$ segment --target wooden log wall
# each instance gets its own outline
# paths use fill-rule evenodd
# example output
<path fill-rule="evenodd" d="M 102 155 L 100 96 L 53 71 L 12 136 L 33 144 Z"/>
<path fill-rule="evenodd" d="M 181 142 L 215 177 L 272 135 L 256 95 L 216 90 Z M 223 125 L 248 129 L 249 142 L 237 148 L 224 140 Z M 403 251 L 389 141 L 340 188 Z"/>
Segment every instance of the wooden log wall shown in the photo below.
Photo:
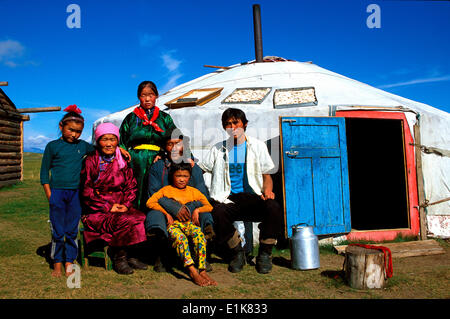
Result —
<path fill-rule="evenodd" d="M 23 123 L 19 118 L 13 117 L 8 117 L 1 114 L 0 117 L 0 187 L 7 185 L 14 184 L 23 179 L 23 135 Z"/>

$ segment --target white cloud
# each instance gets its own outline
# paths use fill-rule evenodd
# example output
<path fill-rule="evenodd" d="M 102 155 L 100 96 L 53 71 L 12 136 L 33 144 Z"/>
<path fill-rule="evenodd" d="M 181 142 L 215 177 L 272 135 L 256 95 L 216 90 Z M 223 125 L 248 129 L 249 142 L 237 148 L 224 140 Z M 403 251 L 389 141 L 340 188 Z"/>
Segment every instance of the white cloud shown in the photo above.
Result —
<path fill-rule="evenodd" d="M 163 93 L 178 85 L 177 80 L 183 76 L 183 75 L 180 71 L 180 66 L 182 62 L 183 61 L 175 59 L 172 55 L 175 51 L 168 51 L 170 52 L 163 53 L 161 56 L 163 63 L 164 67 L 168 70 L 168 80 L 165 84 L 162 89 Z"/>
<path fill-rule="evenodd" d="M 29 136 L 24 139 L 24 149 L 37 149 L 44 150 L 47 143 L 51 141 L 53 139 L 52 138 L 39 134 L 41 135 L 33 136 Z"/>
<path fill-rule="evenodd" d="M 421 78 L 408 81 L 394 83 L 377 86 L 379 88 L 389 88 L 396 87 L 413 85 L 418 84 L 436 82 L 449 81 L 450 79 L 450 75 L 446 75 L 448 76 L 433 77 L 427 78 Z"/>
<path fill-rule="evenodd" d="M 177 60 L 172 57 L 170 53 L 166 53 L 161 56 L 161 57 L 163 60 L 164 65 L 168 70 L 172 72 L 177 71 L 181 63 L 181 61 Z"/>
<path fill-rule="evenodd" d="M 173 74 L 175 75 L 171 76 L 164 86 L 163 85 L 162 91 L 165 92 L 178 85 L 177 80 L 183 75 L 181 74 Z"/>
<path fill-rule="evenodd" d="M 20 57 L 24 54 L 25 50 L 25 48 L 20 42 L 13 40 L 3 40 L 5 41 L 0 41 L 0 62 L 10 67 L 15 67 L 18 65 L 14 60 Z"/>

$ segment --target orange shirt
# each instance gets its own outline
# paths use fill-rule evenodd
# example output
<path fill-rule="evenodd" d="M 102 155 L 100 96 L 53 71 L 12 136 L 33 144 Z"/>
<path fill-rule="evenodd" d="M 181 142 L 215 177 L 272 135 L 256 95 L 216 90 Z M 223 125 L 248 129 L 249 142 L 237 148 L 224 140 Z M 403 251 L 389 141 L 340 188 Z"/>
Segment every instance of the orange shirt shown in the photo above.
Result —
<path fill-rule="evenodd" d="M 165 197 L 173 199 L 184 205 L 187 203 L 194 201 L 199 201 L 204 205 L 199 208 L 199 213 L 207 212 L 211 212 L 213 208 L 206 198 L 199 190 L 195 188 L 187 185 L 185 189 L 180 189 L 169 185 L 162 188 L 151 196 L 146 203 L 147 207 L 151 209 L 160 211 L 166 214 L 168 214 L 164 209 L 158 202 L 159 198 Z"/>

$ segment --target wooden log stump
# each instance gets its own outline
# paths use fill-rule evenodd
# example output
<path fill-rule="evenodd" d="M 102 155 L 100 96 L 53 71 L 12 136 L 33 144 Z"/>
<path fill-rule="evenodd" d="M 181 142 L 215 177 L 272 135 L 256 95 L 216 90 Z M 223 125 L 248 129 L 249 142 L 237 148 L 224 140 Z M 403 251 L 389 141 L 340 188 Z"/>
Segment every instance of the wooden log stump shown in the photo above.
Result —
<path fill-rule="evenodd" d="M 382 251 L 355 246 L 348 246 L 346 249 L 344 267 L 346 281 L 352 288 L 359 289 L 365 289 L 382 288 L 386 285 L 385 264 L 385 259 L 384 254 Z"/>

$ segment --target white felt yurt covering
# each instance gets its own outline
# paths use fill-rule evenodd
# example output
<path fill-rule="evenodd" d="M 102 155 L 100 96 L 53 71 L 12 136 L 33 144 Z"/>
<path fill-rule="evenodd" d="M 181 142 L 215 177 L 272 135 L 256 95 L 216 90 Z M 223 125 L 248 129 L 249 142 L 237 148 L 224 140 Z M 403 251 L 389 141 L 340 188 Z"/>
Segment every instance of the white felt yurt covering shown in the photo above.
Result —
<path fill-rule="evenodd" d="M 221 115 L 226 108 L 235 107 L 244 110 L 249 121 L 247 133 L 263 141 L 279 137 L 279 116 L 333 116 L 333 112 L 340 110 L 351 110 L 362 109 L 367 110 L 404 112 L 412 135 L 413 125 L 420 120 L 421 145 L 440 151 L 441 155 L 434 152 L 422 152 L 425 198 L 431 203 L 450 197 L 450 114 L 439 109 L 392 94 L 322 68 L 314 64 L 278 59 L 278 62 L 249 63 L 235 65 L 215 71 L 178 86 L 159 96 L 156 104 L 171 115 L 176 125 L 187 135 L 191 137 L 191 145 L 194 155 L 201 161 L 203 156 L 211 146 L 227 137 L 221 125 Z M 274 109 L 273 96 L 276 88 L 314 87 L 318 105 Z M 450 237 L 450 200 L 435 205 L 427 206 L 428 233 L 437 237 Z M 164 104 L 194 89 L 203 89 L 206 88 L 223 88 L 220 95 L 204 105 L 174 109 L 167 108 Z M 221 102 L 237 88 L 254 88 L 256 87 L 268 87 L 272 90 L 260 104 L 226 104 Z M 94 123 L 94 127 L 102 122 L 112 122 L 119 126 L 126 115 L 134 109 L 136 105 L 99 119 Z M 279 156 L 272 151 L 272 156 L 276 165 L 280 165 Z M 271 150 L 278 150 L 277 146 Z"/>

